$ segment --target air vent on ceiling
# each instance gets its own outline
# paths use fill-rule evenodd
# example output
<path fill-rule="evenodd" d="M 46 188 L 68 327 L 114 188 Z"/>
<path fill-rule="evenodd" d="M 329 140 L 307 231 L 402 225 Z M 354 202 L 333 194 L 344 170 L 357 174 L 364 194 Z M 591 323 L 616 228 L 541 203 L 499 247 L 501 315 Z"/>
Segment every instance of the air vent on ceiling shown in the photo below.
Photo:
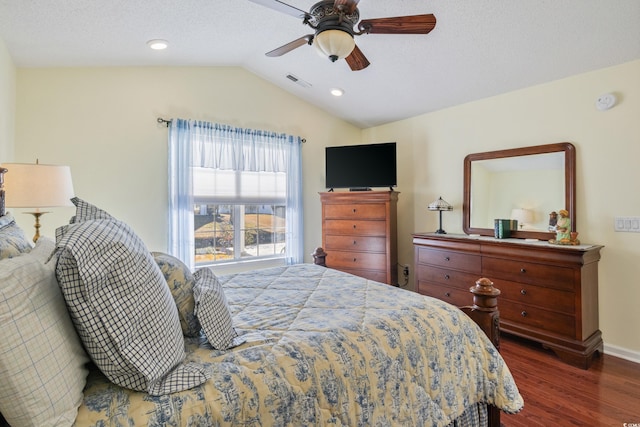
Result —
<path fill-rule="evenodd" d="M 287 74 L 286 77 L 288 79 L 303 87 L 308 88 L 312 86 L 310 83 L 303 80 L 292 74 Z"/>

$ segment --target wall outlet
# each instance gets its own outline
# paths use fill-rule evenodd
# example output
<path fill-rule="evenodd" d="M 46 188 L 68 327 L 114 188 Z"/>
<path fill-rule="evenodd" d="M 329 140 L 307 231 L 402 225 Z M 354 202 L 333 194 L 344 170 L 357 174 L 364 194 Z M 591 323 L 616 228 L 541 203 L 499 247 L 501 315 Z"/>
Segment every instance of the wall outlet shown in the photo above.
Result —
<path fill-rule="evenodd" d="M 640 232 L 640 217 L 635 216 L 633 217 L 614 217 L 614 230 L 618 232 Z"/>
<path fill-rule="evenodd" d="M 409 266 L 404 266 L 403 269 L 403 274 L 405 277 L 409 276 Z"/>

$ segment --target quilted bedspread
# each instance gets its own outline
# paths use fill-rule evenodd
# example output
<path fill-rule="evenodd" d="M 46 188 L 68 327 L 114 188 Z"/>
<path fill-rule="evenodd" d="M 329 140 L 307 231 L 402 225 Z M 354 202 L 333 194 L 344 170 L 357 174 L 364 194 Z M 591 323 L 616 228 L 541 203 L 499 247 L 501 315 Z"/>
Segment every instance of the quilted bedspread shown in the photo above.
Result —
<path fill-rule="evenodd" d="M 319 266 L 304 264 L 219 277 L 233 313 L 235 328 L 247 339 L 244 344 L 227 351 L 214 350 L 202 340 L 187 339 L 188 358 L 211 369 L 211 380 L 193 389 L 165 396 L 151 396 L 112 385 L 97 371 L 90 374 L 84 400 L 75 423 L 79 426 L 313 426 L 317 425 L 382 426 L 445 426 L 477 402 L 491 403 L 510 413 L 519 411 L 524 403 L 503 359 L 476 324 L 456 308 L 438 300 Z"/>

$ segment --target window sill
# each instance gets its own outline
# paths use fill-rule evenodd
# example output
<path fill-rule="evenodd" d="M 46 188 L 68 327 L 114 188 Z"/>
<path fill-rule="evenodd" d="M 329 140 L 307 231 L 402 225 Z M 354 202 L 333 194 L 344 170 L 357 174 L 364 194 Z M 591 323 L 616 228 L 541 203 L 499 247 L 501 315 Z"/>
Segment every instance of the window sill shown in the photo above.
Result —
<path fill-rule="evenodd" d="M 200 265 L 195 268 L 209 268 L 217 275 L 223 275 L 232 274 L 264 268 L 277 267 L 286 266 L 285 258 L 281 257 L 276 258 L 270 258 L 254 260 L 250 260 L 239 262 L 232 262 L 221 264 Z"/>

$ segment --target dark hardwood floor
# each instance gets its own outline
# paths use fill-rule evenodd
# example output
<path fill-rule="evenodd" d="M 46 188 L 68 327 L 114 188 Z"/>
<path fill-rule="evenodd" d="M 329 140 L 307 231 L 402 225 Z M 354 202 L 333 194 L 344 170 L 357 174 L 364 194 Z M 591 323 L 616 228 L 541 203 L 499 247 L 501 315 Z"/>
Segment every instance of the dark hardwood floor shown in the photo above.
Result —
<path fill-rule="evenodd" d="M 562 363 L 553 352 L 545 349 L 539 344 L 506 335 L 502 335 L 500 350 L 515 379 L 525 403 L 524 409 L 515 415 L 501 414 L 501 422 L 504 427 L 525 426 L 616 426 L 623 427 L 640 426 L 640 364 L 635 363 L 608 355 L 599 355 L 588 371 Z"/>

